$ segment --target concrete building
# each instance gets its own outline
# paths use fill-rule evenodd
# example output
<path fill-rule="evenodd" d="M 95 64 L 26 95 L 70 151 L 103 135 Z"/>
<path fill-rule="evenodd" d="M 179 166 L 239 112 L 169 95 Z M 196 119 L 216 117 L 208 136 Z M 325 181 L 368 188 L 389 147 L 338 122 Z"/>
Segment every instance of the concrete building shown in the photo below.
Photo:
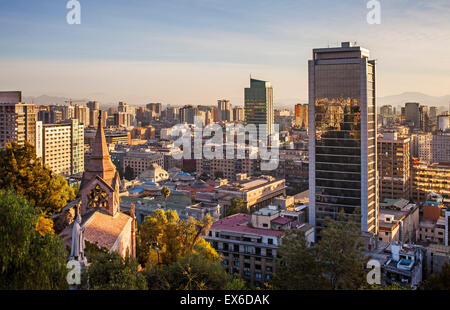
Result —
<path fill-rule="evenodd" d="M 229 100 L 221 99 L 223 100 L 218 100 L 218 121 L 227 122 L 232 122 L 233 120 L 233 113 L 231 105 Z"/>
<path fill-rule="evenodd" d="M 26 104 L 22 103 L 22 95 L 21 91 L 7 91 L 5 92 L 0 92 L 0 148 L 4 148 L 8 143 L 14 141 L 22 144 L 26 141 L 35 147 L 36 135 L 36 130 L 37 112 L 34 104 Z"/>
<path fill-rule="evenodd" d="M 371 258 L 379 261 L 381 265 L 381 279 L 382 285 L 391 285 L 394 283 L 413 289 L 418 289 L 420 286 L 424 278 L 423 272 L 425 263 L 425 247 L 410 244 L 390 243 L 378 241 L 376 247 L 366 251 L 366 255 L 370 256 Z"/>
<path fill-rule="evenodd" d="M 234 182 L 222 184 L 215 189 L 217 202 L 222 206 L 225 215 L 227 207 L 230 207 L 233 199 L 242 200 L 250 211 L 257 210 L 272 203 L 274 198 L 286 195 L 285 190 L 285 179 L 277 179 L 270 176 L 249 177 L 245 174 L 238 174 Z"/>
<path fill-rule="evenodd" d="M 439 134 L 435 135 L 430 133 L 423 133 L 417 135 L 418 157 L 423 161 L 430 163 L 439 163 L 450 162 L 450 134 Z"/>
<path fill-rule="evenodd" d="M 236 122 L 243 122 L 245 119 L 245 112 L 244 108 L 240 107 L 234 107 L 233 110 L 233 120 Z"/>
<path fill-rule="evenodd" d="M 426 273 L 427 277 L 433 274 L 437 274 L 437 273 L 441 272 L 442 268 L 446 263 L 450 263 L 450 246 L 446 245 L 447 246 L 436 244 L 429 244 L 426 249 Z"/>
<path fill-rule="evenodd" d="M 378 235 L 379 241 L 388 242 L 395 242 L 410 243 L 416 241 L 416 232 L 419 228 L 419 206 L 413 203 L 409 203 L 409 200 L 401 199 L 386 199 L 382 202 L 380 202 L 379 217 L 379 233 Z"/>
<path fill-rule="evenodd" d="M 85 125 L 83 126 L 88 127 L 90 124 L 90 110 L 87 106 L 83 106 L 79 104 L 76 104 L 75 107 L 75 113 L 74 117 L 77 119 L 79 123 Z"/>
<path fill-rule="evenodd" d="M 124 157 L 123 161 L 124 173 L 127 167 L 131 167 L 133 170 L 133 179 L 140 175 L 145 171 L 152 167 L 155 163 L 164 168 L 164 155 L 159 153 L 153 152 L 149 150 L 143 150 L 139 151 L 128 151 Z"/>
<path fill-rule="evenodd" d="M 427 195 L 432 192 L 442 195 L 444 199 L 450 199 L 450 164 L 429 164 L 416 160 L 414 160 L 412 164 L 412 200 L 418 203 L 422 203 L 427 200 Z"/>
<path fill-rule="evenodd" d="M 313 59 L 309 61 L 309 164 L 310 224 L 316 227 L 320 236 L 326 216 L 336 219 L 341 210 L 361 224 L 361 231 L 374 235 L 378 232 L 378 202 L 377 157 L 375 71 L 375 60 L 369 60 L 370 55 L 368 50 L 344 41 L 340 47 L 313 49 Z"/>
<path fill-rule="evenodd" d="M 387 198 L 394 199 L 402 198 L 409 199 L 410 197 L 410 181 L 411 177 L 410 166 L 410 139 L 406 137 L 399 137 L 396 132 L 385 132 L 382 136 L 378 138 L 377 145 L 378 156 L 377 160 L 379 180 L 380 200 Z"/>
<path fill-rule="evenodd" d="M 282 242 L 283 235 L 285 234 L 284 230 L 297 229 L 304 234 L 308 242 L 314 241 L 314 228 L 307 224 L 298 222 L 290 218 L 281 216 L 281 212 L 274 206 L 268 206 L 270 207 L 261 209 L 251 215 L 245 214 L 236 214 L 220 220 L 212 224 L 205 238 L 215 248 L 217 252 L 223 255 L 223 264 L 229 273 L 239 274 L 242 278 L 258 287 L 263 287 L 263 283 L 270 282 L 276 270 L 276 265 L 274 261 L 277 256 L 277 251 Z"/>

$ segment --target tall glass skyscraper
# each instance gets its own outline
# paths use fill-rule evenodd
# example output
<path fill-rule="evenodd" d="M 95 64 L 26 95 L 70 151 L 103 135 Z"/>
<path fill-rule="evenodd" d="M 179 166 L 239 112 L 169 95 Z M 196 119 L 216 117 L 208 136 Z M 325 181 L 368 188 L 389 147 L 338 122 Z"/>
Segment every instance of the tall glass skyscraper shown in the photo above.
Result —
<path fill-rule="evenodd" d="M 263 124 L 267 125 L 267 130 L 266 134 L 268 138 L 273 132 L 274 115 L 273 106 L 273 88 L 269 82 L 250 78 L 250 88 L 245 88 L 245 125 L 254 124 L 258 130 L 259 125 Z"/>
<path fill-rule="evenodd" d="M 323 227 L 326 216 L 336 219 L 341 211 L 361 224 L 361 231 L 376 234 L 378 229 L 378 208 L 376 146 L 375 60 L 369 60 L 369 50 L 344 42 L 341 47 L 313 49 L 313 59 L 309 61 L 309 204 L 309 221 L 319 232 Z"/>

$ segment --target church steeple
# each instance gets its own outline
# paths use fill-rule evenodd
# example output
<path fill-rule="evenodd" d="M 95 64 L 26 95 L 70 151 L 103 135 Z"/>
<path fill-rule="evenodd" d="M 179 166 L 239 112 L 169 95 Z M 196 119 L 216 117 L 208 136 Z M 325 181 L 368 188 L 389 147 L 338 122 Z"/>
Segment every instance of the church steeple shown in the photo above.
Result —
<path fill-rule="evenodd" d="M 97 176 L 101 177 L 106 183 L 114 188 L 113 179 L 115 178 L 116 170 L 115 166 L 112 162 L 109 153 L 103 129 L 102 124 L 102 114 L 99 110 L 98 125 L 97 131 L 94 142 L 92 146 L 92 151 L 83 176 L 81 187 L 86 184 L 93 178 Z"/>

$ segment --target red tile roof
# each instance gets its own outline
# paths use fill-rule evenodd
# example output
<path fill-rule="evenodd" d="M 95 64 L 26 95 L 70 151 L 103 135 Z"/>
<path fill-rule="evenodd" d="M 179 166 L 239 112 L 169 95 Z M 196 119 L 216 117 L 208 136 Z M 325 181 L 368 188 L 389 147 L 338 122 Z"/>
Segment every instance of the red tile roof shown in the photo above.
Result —
<path fill-rule="evenodd" d="M 92 243 L 96 243 L 99 247 L 103 247 L 111 250 L 130 220 L 131 220 L 131 217 L 123 213 L 117 213 L 115 217 L 99 212 L 95 212 L 87 222 L 85 225 L 85 229 L 84 236 L 86 240 Z"/>
<path fill-rule="evenodd" d="M 213 223 L 211 227 L 211 230 L 227 231 L 241 233 L 257 235 L 274 236 L 281 236 L 284 234 L 282 231 L 276 230 L 257 228 L 251 227 L 248 222 L 251 221 L 251 215 L 245 214 L 236 214 L 225 218 Z"/>
<path fill-rule="evenodd" d="M 276 218 L 271 221 L 273 223 L 284 225 L 292 221 L 292 219 L 285 217 L 281 217 L 281 216 Z"/>

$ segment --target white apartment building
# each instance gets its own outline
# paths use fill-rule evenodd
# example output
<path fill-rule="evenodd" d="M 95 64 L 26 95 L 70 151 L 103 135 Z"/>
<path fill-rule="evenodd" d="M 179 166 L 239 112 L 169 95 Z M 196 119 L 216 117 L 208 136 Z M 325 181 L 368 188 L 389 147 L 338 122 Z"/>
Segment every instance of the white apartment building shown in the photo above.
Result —
<path fill-rule="evenodd" d="M 427 134 L 417 134 L 417 149 L 419 158 L 424 161 L 431 163 L 450 162 L 450 135 L 445 134 L 435 135 L 429 133 Z"/>
<path fill-rule="evenodd" d="M 84 125 L 78 123 L 78 120 L 68 120 L 67 122 L 56 124 L 47 124 L 43 126 L 41 122 L 37 122 L 36 129 L 38 137 L 43 137 L 39 141 L 36 146 L 38 148 L 37 153 L 41 156 L 43 163 L 51 169 L 55 174 L 69 175 L 78 174 L 84 172 Z"/>

